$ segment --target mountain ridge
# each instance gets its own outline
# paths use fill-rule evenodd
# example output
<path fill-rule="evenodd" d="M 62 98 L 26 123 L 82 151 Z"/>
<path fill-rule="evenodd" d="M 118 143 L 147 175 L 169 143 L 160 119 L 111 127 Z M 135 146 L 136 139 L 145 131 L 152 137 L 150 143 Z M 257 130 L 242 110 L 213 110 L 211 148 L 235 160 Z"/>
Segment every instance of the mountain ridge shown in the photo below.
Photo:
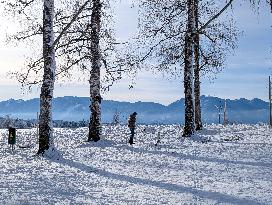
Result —
<path fill-rule="evenodd" d="M 114 113 L 117 111 L 119 114 L 121 122 L 125 123 L 129 114 L 135 111 L 138 112 L 138 123 L 158 123 L 162 124 L 179 123 L 184 123 L 184 98 L 182 98 L 168 105 L 152 102 L 143 102 L 139 101 L 135 102 L 131 102 L 111 100 L 102 100 L 102 122 L 107 123 L 112 121 Z M 269 104 L 261 99 L 255 98 L 251 100 L 242 98 L 233 100 L 226 98 L 228 119 L 232 122 L 251 123 L 266 122 L 268 118 L 268 112 Z M 69 120 L 77 121 L 85 119 L 85 120 L 89 119 L 89 97 L 66 96 L 62 97 L 57 97 L 53 99 L 53 120 Z M 27 119 L 35 119 L 39 110 L 39 98 L 32 98 L 34 99 L 27 100 L 17 99 L 19 100 L 11 99 L 0 102 L 0 116 L 10 115 L 12 117 Z M 203 123 L 214 123 L 218 122 L 218 111 L 215 105 L 220 106 L 218 105 L 224 106 L 225 99 L 211 96 L 201 96 L 202 113 Z"/>

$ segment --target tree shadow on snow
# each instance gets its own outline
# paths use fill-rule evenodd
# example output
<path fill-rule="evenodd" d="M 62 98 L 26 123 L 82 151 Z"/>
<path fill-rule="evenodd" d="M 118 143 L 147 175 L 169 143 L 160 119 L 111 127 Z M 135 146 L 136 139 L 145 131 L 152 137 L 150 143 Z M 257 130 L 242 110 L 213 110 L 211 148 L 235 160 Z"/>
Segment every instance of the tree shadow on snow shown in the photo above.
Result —
<path fill-rule="evenodd" d="M 220 132 L 220 130 L 218 129 L 212 129 L 206 128 L 202 128 L 202 130 L 196 132 L 199 134 L 204 135 L 210 135 L 210 136 L 219 134 Z"/>
<path fill-rule="evenodd" d="M 90 166 L 77 162 L 67 159 L 62 158 L 62 159 L 55 161 L 55 162 L 78 169 L 84 172 L 90 173 L 113 180 L 116 180 L 144 186 L 149 186 L 179 193 L 191 194 L 200 197 L 200 198 L 214 200 L 218 202 L 227 202 L 233 204 L 240 204 L 238 205 L 244 204 L 248 205 L 255 204 L 253 205 L 262 204 L 254 200 L 243 198 L 237 198 L 237 197 L 222 193 L 211 191 L 201 190 L 194 188 L 170 183 L 166 182 L 159 181 L 155 181 L 148 179 L 143 179 L 141 178 L 114 173 L 104 170 Z"/>
<path fill-rule="evenodd" d="M 128 146 L 122 146 L 122 148 L 125 148 L 131 151 L 132 152 L 143 153 L 147 153 L 152 154 L 159 155 L 163 154 L 169 156 L 180 158 L 180 159 L 193 160 L 205 162 L 210 162 L 222 164 L 227 164 L 244 165 L 249 166 L 264 167 L 268 167 L 268 168 L 272 167 L 272 163 L 260 162 L 240 161 L 236 160 L 222 159 L 216 158 L 206 157 L 191 155 L 180 153 L 168 151 L 153 150 L 149 150 L 141 148 L 139 148 Z"/>
<path fill-rule="evenodd" d="M 221 142 L 214 141 L 213 143 L 229 144 L 236 144 L 248 146 L 249 145 L 254 145 L 264 147 L 268 147 L 270 146 L 271 148 L 272 144 L 272 143 L 264 143 L 248 142 L 244 142 L 240 143 L 242 142 L 232 141 L 219 141 Z"/>
<path fill-rule="evenodd" d="M 111 140 L 104 139 L 102 140 L 101 140 L 97 142 L 91 142 L 93 141 L 89 142 L 84 142 L 84 144 L 79 145 L 78 148 L 82 148 L 97 147 L 103 148 L 112 147 L 116 146 L 117 143 Z"/>

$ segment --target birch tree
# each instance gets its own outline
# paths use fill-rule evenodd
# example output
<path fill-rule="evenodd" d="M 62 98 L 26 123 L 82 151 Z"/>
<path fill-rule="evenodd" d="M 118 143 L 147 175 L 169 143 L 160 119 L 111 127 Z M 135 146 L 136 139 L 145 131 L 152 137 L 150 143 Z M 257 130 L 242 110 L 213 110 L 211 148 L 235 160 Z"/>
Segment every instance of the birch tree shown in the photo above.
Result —
<path fill-rule="evenodd" d="M 180 0 L 174 1 L 142 0 L 140 6 L 140 34 L 137 42 L 142 51 L 140 54 L 139 61 L 152 61 L 151 69 L 178 77 L 182 75 L 184 79 L 185 105 L 185 119 L 184 136 L 190 136 L 194 133 L 195 129 L 201 129 L 202 125 L 201 120 L 200 91 L 200 70 L 203 74 L 215 73 L 219 72 L 222 68 L 227 54 L 235 48 L 238 31 L 232 19 L 217 19 L 230 5 L 232 1 L 228 2 L 220 11 L 214 0 L 198 1 L 197 0 L 189 1 Z M 149 49 L 142 49 L 147 47 Z"/>
<path fill-rule="evenodd" d="M 195 10 L 195 4 L 194 0 L 187 0 L 187 9 L 188 7 L 187 14 L 187 27 L 185 35 L 184 57 L 184 82 L 185 104 L 185 124 L 183 133 L 183 137 L 189 137 L 194 134 L 195 130 L 195 118 L 194 97 L 194 85 L 193 78 L 194 66 L 193 68 L 194 62 L 194 41 L 195 37 L 194 34 L 196 33 Z"/>
<path fill-rule="evenodd" d="M 101 0 L 93 0 L 93 6 L 91 18 L 91 49 L 90 51 L 92 55 L 92 66 L 90 74 L 90 97 L 91 101 L 90 108 L 91 114 L 90 119 L 89 130 L 89 134 L 88 141 L 92 140 L 96 142 L 96 141 L 100 140 L 101 118 L 101 103 L 100 84 L 101 82 L 100 77 L 101 61 L 102 59 L 100 49 L 100 37 L 101 21 L 102 5 L 100 1 Z"/>
<path fill-rule="evenodd" d="M 92 0 L 90 4 L 92 8 L 84 11 L 77 23 L 73 25 L 71 31 L 64 39 L 69 43 L 64 43 L 62 51 L 67 55 L 65 61 L 71 64 L 64 67 L 67 72 L 72 66 L 76 66 L 80 67 L 82 72 L 89 76 L 88 80 L 90 89 L 90 115 L 88 141 L 93 141 L 97 142 L 100 138 L 101 132 L 101 100 L 102 102 L 101 92 L 108 90 L 116 81 L 120 80 L 124 72 L 129 71 L 124 67 L 130 62 L 125 58 L 121 58 L 117 47 L 124 44 L 115 41 L 114 32 L 109 22 L 112 22 L 112 16 L 109 11 L 111 5 L 109 1 L 105 0 Z"/>
<path fill-rule="evenodd" d="M 202 128 L 201 115 L 200 92 L 200 77 L 201 67 L 199 62 L 200 60 L 199 56 L 200 48 L 199 41 L 200 43 L 200 34 L 208 35 L 206 36 L 215 43 L 216 41 L 216 45 L 224 43 L 226 48 L 230 48 L 234 49 L 236 47 L 234 43 L 237 39 L 237 33 L 232 25 L 230 28 L 225 27 L 222 31 L 221 29 L 217 31 L 217 38 L 214 38 L 213 35 L 207 34 L 207 27 L 211 29 L 215 29 L 218 27 L 214 25 L 208 25 L 213 23 L 213 21 L 217 18 L 227 9 L 229 8 L 234 1 L 232 0 L 230 1 L 215 15 L 204 25 L 200 29 L 199 25 L 199 0 L 195 0 L 195 13 L 196 27 L 199 32 L 196 33 L 194 42 L 195 46 L 195 52 L 194 50 L 195 56 L 194 84 L 195 100 L 195 118 L 196 130 L 200 130 Z M 209 58 L 205 57 L 205 61 L 210 61 L 211 60 L 214 62 L 207 62 L 206 65 L 213 65 L 212 67 L 218 68 L 223 65 L 224 58 L 222 54 L 214 59 L 222 59 L 217 61 L 210 57 Z M 254 7 L 257 7 L 262 1 L 251 1 Z M 272 6 L 272 1 L 268 2 L 266 3 L 270 3 L 270 6 Z M 216 51 L 220 51 L 216 53 L 219 54 L 221 50 Z M 234 41 L 230 39 L 236 40 Z"/>
<path fill-rule="evenodd" d="M 195 126 L 196 130 L 201 130 L 202 128 L 201 111 L 200 92 L 200 36 L 198 32 L 196 32 L 194 38 L 194 87 L 195 107 Z M 194 14 L 195 22 L 195 27 L 197 31 L 199 28 L 199 0 L 194 0 L 194 9 L 195 16 Z"/>
<path fill-rule="evenodd" d="M 28 38 L 34 36 L 38 34 L 42 35 L 42 51 L 43 73 L 42 84 L 41 88 L 40 99 L 40 105 L 39 128 L 39 147 L 38 154 L 44 154 L 45 151 L 49 149 L 49 148 L 52 143 L 53 132 L 52 117 L 52 103 L 54 86 L 55 78 L 56 64 L 55 57 L 54 40 L 55 42 L 54 33 L 54 14 L 55 16 L 54 0 L 44 0 L 41 5 L 42 7 L 42 16 L 39 17 L 42 19 L 42 24 L 35 29 L 36 30 L 31 30 L 29 34 L 22 38 L 20 32 L 17 37 L 19 40 Z M 14 12 L 14 15 L 23 15 L 27 17 L 27 13 L 34 4 L 39 1 L 31 0 L 21 1 L 11 1 L 7 2 L 6 6 Z M 33 26 L 33 21 L 32 24 L 29 26 Z"/>
<path fill-rule="evenodd" d="M 49 149 L 50 143 L 52 143 L 53 136 L 52 109 L 53 92 L 54 88 L 55 76 L 56 67 L 55 54 L 55 50 L 53 46 L 54 42 L 53 19 L 54 21 L 54 0 L 44 0 L 43 11 L 43 50 L 44 68 L 43 81 L 41 89 L 40 100 L 40 105 L 39 128 L 39 147 L 38 154 L 42 154 Z"/>
<path fill-rule="evenodd" d="M 22 32 L 18 33 L 17 38 L 18 40 L 22 40 L 38 35 L 42 33 L 42 40 L 43 44 L 42 49 L 42 58 L 35 62 L 36 64 L 29 68 L 35 68 L 35 66 L 43 64 L 43 74 L 41 90 L 40 97 L 40 105 L 39 128 L 39 148 L 38 153 L 43 155 L 45 151 L 49 149 L 53 142 L 53 134 L 52 111 L 52 104 L 54 87 L 55 79 L 56 66 L 55 53 L 55 46 L 59 41 L 61 37 L 67 30 L 72 22 L 69 23 L 62 31 L 56 40 L 55 39 L 54 29 L 55 9 L 54 0 L 43 0 L 43 9 L 42 26 L 35 29 L 29 29 L 26 33 Z M 21 14 L 22 13 L 28 17 L 25 11 L 39 1 L 31 0 L 30 1 L 8 2 L 6 6 L 12 7 L 13 12 Z"/>
<path fill-rule="evenodd" d="M 232 17 L 228 17 L 228 21 L 216 21 L 217 18 L 232 4 L 232 0 L 227 3 L 221 10 L 215 11 L 212 9 L 208 12 L 213 14 L 205 24 L 200 26 L 199 25 L 201 21 L 199 17 L 200 15 L 200 5 L 199 0 L 195 0 L 195 22 L 197 31 L 194 35 L 194 80 L 195 114 L 195 120 L 196 130 L 202 129 L 201 110 L 200 93 L 200 82 L 201 72 L 205 74 L 215 73 L 215 74 L 221 71 L 225 61 L 227 54 L 232 52 L 236 47 L 237 37 L 239 32 L 236 28 L 236 26 Z M 204 40 L 200 41 L 200 36 Z"/>
<path fill-rule="evenodd" d="M 26 68 L 21 72 L 13 73 L 23 86 L 30 86 L 41 83 L 42 85 L 41 94 L 40 129 L 40 148 L 39 153 L 41 153 L 50 146 L 50 140 L 52 136 L 52 118 L 52 110 L 51 112 L 54 83 L 56 79 L 66 79 L 70 80 L 75 73 L 82 73 L 77 75 L 81 80 L 88 81 L 90 86 L 90 112 L 91 110 L 88 140 L 98 141 L 100 139 L 101 121 L 101 91 L 108 90 L 117 81 L 121 79 L 123 73 L 129 70 L 124 67 L 130 62 L 125 58 L 121 58 L 116 47 L 124 44 L 116 42 L 113 31 L 110 24 L 112 17 L 108 11 L 110 8 L 110 2 L 106 0 L 87 0 L 75 1 L 71 0 L 69 5 L 67 1 L 58 1 L 58 7 L 52 17 L 52 27 L 57 36 L 55 40 L 51 38 L 50 45 L 47 41 L 42 48 L 47 49 L 45 52 L 50 52 L 55 53 L 58 66 L 54 66 L 48 74 L 49 69 L 46 69 L 44 75 L 40 76 L 43 66 L 48 65 L 48 61 L 54 58 L 45 58 L 45 54 L 41 57 L 34 56 L 27 61 Z M 16 41 L 23 41 L 39 37 L 43 32 L 43 26 L 36 20 L 40 18 L 34 14 L 25 12 L 27 9 L 31 11 L 31 6 L 35 5 L 39 5 L 40 1 L 36 0 L 30 0 L 28 1 L 22 1 L 11 3 L 7 3 L 12 12 L 20 17 L 22 15 L 26 17 L 26 22 L 29 22 L 31 26 L 15 34 L 12 38 Z M 103 73 L 100 72 L 103 64 Z M 88 79 L 84 76 L 90 76 Z M 46 104 L 41 102 L 46 101 Z"/>

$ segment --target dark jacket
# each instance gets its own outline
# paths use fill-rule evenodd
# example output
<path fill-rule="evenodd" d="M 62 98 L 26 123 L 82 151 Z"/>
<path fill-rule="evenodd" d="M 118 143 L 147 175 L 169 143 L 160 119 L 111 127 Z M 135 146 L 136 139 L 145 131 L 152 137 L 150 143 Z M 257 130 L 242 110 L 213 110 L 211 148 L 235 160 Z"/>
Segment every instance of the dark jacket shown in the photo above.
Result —
<path fill-rule="evenodd" d="M 135 128 L 136 124 L 135 126 L 136 122 L 136 115 L 132 115 L 134 114 L 130 115 L 129 119 L 128 120 L 128 127 L 131 128 Z"/>

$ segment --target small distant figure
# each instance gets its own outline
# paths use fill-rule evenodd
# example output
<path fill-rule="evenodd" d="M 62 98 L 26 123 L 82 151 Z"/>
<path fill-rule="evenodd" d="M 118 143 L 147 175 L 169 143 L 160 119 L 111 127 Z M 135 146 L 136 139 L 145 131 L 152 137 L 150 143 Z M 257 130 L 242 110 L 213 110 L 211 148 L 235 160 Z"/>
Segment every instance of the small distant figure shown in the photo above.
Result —
<path fill-rule="evenodd" d="M 10 146 L 12 150 L 13 151 L 14 151 L 16 142 L 16 129 L 12 127 L 9 127 L 8 132 L 9 132 L 8 139 L 8 143 Z"/>
<path fill-rule="evenodd" d="M 128 127 L 130 128 L 131 134 L 129 141 L 129 144 L 134 144 L 133 140 L 135 132 L 136 122 L 136 117 L 137 113 L 135 112 L 131 114 L 128 120 Z"/>
<path fill-rule="evenodd" d="M 156 144 L 155 142 L 155 146 L 158 146 L 161 142 L 161 136 L 160 132 L 158 132 Z"/>

